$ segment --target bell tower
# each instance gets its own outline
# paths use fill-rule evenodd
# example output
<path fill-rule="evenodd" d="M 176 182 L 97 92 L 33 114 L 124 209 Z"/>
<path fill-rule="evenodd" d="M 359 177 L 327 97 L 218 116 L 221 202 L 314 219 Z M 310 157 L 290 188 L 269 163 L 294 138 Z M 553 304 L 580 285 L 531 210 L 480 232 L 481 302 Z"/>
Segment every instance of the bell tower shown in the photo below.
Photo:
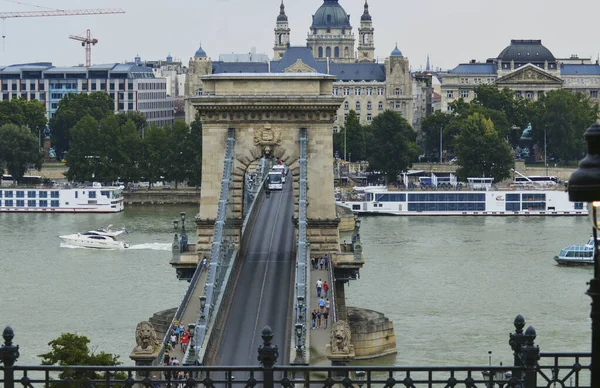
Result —
<path fill-rule="evenodd" d="M 365 0 L 363 15 L 361 17 L 360 27 L 358 30 L 359 35 L 358 54 L 357 62 L 373 62 L 375 59 L 374 31 L 371 15 L 369 13 L 369 6 L 367 0 Z"/>
<path fill-rule="evenodd" d="M 288 18 L 285 12 L 285 6 L 282 0 L 281 2 L 279 15 L 277 17 L 277 22 L 275 30 L 275 35 L 274 56 L 273 60 L 280 60 L 285 52 L 289 44 L 290 40 L 290 30 L 288 22 Z"/>

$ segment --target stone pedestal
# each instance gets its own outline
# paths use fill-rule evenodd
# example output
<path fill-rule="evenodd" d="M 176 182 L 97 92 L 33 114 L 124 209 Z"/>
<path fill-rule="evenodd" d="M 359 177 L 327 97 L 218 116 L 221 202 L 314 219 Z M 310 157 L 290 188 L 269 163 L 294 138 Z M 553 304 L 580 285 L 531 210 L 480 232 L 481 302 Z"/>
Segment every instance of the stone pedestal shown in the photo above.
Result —
<path fill-rule="evenodd" d="M 44 157 L 44 161 L 51 161 L 54 160 L 50 158 L 49 154 L 51 146 L 51 141 L 49 138 L 45 138 L 43 142 L 43 149 Z"/>
<path fill-rule="evenodd" d="M 517 158 L 524 160 L 526 163 L 530 163 L 535 162 L 535 154 L 533 146 L 533 139 L 529 138 L 523 138 L 523 137 L 518 140 Z"/>
<path fill-rule="evenodd" d="M 136 366 L 156 366 L 160 348 L 158 348 L 151 353 L 137 353 L 134 349 L 129 357 L 134 361 Z M 137 371 L 136 374 L 136 380 L 140 380 L 146 378 L 146 377 L 151 378 L 152 374 L 156 374 L 158 372 L 146 371 Z"/>
<path fill-rule="evenodd" d="M 352 335 L 352 343 L 354 347 L 355 355 L 356 359 L 370 359 L 397 353 L 396 340 L 393 324 L 384 314 L 372 310 L 353 307 L 348 307 L 348 321 Z"/>
<path fill-rule="evenodd" d="M 317 255 L 328 254 L 339 251 L 339 233 L 338 226 L 340 222 L 340 219 L 310 219 L 309 217 L 307 225 L 307 235 L 308 241 L 311 245 L 311 254 L 313 253 Z"/>

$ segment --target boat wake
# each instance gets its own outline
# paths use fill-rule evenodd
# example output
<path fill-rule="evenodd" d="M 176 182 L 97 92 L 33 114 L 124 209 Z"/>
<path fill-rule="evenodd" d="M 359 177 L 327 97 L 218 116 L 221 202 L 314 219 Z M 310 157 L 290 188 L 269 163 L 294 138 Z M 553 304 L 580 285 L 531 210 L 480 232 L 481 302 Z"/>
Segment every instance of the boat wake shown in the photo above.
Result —
<path fill-rule="evenodd" d="M 172 248 L 172 244 L 168 243 L 157 243 L 135 244 L 129 246 L 131 247 L 123 249 L 119 248 L 111 249 L 112 248 L 106 249 L 101 249 L 90 247 L 85 247 L 72 245 L 67 243 L 61 242 L 60 245 L 61 248 L 78 249 L 98 250 L 109 251 L 115 251 L 138 250 L 147 250 L 170 251 Z"/>
<path fill-rule="evenodd" d="M 127 249 L 132 250 L 150 250 L 169 251 L 173 248 L 171 243 L 147 243 L 145 244 L 133 244 Z"/>

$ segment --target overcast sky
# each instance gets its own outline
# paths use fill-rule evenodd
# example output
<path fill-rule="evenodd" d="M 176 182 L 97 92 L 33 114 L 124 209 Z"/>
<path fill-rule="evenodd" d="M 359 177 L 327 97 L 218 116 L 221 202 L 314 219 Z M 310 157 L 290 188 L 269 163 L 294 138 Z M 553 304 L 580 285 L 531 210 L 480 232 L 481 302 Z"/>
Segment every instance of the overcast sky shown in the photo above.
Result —
<path fill-rule="evenodd" d="M 170 53 L 186 63 L 196 50 L 200 42 L 209 56 L 217 60 L 219 54 L 248 52 L 255 46 L 258 53 L 273 55 L 274 29 L 280 0 L 62 0 L 0 0 L 0 12 L 44 10 L 27 4 L 59 9 L 100 8 L 122 7 L 127 13 L 116 15 L 7 19 L 2 22 L 3 48 L 0 54 L 0 65 L 49 60 L 56 65 L 76 65 L 84 62 L 84 50 L 79 43 L 68 39 L 69 34 L 84 35 L 88 27 L 99 41 L 92 51 L 92 63 L 101 63 L 131 61 L 137 53 L 144 59 L 162 59 Z M 495 56 L 514 39 L 542 39 L 543 44 L 557 57 L 563 58 L 575 54 L 596 59 L 600 51 L 599 26 L 600 0 L 573 0 L 566 2 L 551 0 L 452 0 L 409 1 L 405 0 L 369 0 L 375 31 L 376 56 L 384 58 L 392 51 L 396 42 L 415 70 L 425 67 L 428 52 L 433 67 L 450 68 L 474 58 L 481 61 Z M 311 17 L 324 0 L 285 0 L 293 45 L 305 45 Z M 356 35 L 365 0 L 338 0 L 351 16 L 352 29 Z"/>

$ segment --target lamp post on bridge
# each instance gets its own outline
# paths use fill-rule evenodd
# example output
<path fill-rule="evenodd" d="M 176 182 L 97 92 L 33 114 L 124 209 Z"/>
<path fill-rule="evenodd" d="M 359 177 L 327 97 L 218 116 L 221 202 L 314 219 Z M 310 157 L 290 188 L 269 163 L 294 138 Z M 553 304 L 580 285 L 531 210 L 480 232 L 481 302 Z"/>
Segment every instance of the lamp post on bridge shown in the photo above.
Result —
<path fill-rule="evenodd" d="M 568 183 L 569 200 L 573 202 L 587 202 L 589 215 L 592 225 L 594 248 L 593 252 L 594 276 L 589 283 L 589 287 L 586 293 L 592 300 L 591 306 L 592 334 L 591 387 L 600 387 L 600 261 L 598 237 L 598 230 L 600 226 L 600 124 L 594 123 L 584 132 L 584 137 L 587 143 L 587 155 L 580 163 L 578 168 L 571 176 Z"/>
<path fill-rule="evenodd" d="M 185 212 L 180 212 L 182 228 L 181 231 L 181 252 L 187 252 L 188 248 L 188 237 L 185 228 Z"/>

